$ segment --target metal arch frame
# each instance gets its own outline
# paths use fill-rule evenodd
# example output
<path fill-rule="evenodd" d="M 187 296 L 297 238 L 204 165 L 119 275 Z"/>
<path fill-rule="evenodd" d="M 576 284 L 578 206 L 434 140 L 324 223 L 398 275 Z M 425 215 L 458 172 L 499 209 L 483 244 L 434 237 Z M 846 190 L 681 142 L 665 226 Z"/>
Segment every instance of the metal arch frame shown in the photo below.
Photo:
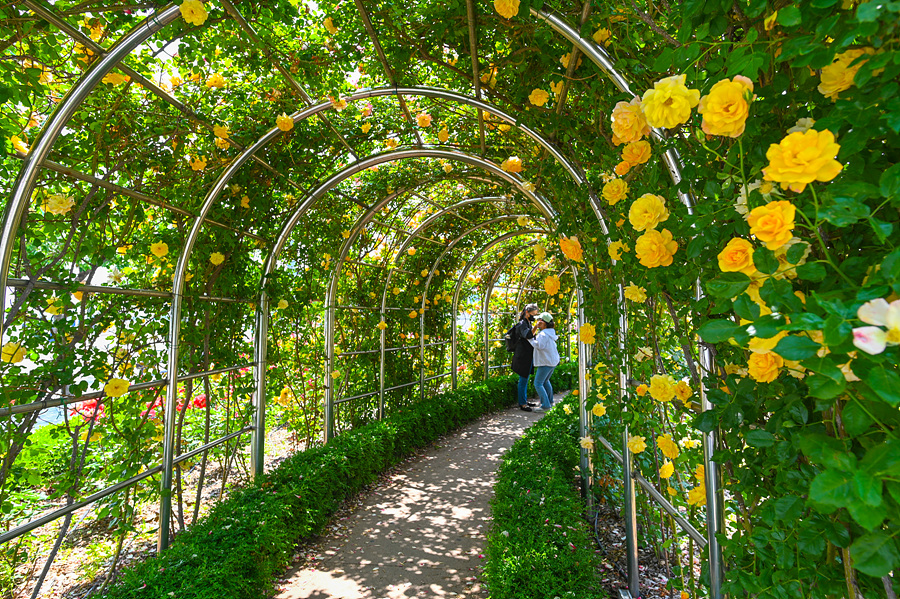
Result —
<path fill-rule="evenodd" d="M 489 335 L 490 313 L 490 301 L 496 282 L 501 274 L 510 263 L 524 251 L 536 245 L 539 241 L 535 240 L 523 245 L 511 253 L 498 267 L 490 276 L 486 289 L 483 304 L 484 342 L 485 360 L 484 369 L 485 379 L 489 378 L 490 370 L 490 358 L 489 351 L 490 339 Z"/>

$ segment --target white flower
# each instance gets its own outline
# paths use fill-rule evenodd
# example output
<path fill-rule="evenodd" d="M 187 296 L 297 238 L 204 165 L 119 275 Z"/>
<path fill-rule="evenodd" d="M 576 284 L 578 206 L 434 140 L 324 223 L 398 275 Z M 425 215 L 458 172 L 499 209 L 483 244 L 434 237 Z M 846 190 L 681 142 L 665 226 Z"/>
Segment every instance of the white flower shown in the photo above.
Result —
<path fill-rule="evenodd" d="M 804 133 L 813 127 L 815 120 L 808 118 L 800 118 L 793 127 L 787 130 L 788 135 L 795 132 Z"/>

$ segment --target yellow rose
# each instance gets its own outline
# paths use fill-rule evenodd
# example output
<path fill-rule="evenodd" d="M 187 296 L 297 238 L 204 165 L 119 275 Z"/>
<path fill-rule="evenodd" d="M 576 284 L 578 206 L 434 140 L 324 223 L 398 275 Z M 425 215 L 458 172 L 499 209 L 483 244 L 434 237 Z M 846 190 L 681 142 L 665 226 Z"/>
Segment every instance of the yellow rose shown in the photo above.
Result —
<path fill-rule="evenodd" d="M 676 459 L 680 454 L 680 450 L 676 442 L 672 440 L 671 435 L 665 434 L 657 437 L 657 445 L 665 457 L 671 460 Z"/>
<path fill-rule="evenodd" d="M 636 391 L 635 389 L 636 393 L 639 397 L 642 397 L 646 395 L 649 389 L 647 385 L 645 384 L 641 384 L 637 386 Z"/>
<path fill-rule="evenodd" d="M 27 154 L 29 150 L 28 145 L 19 137 L 14 135 L 9 138 L 9 140 L 13 146 L 16 151 L 23 154 Z"/>
<path fill-rule="evenodd" d="M 534 253 L 535 259 L 539 264 L 543 264 L 546 259 L 546 249 L 541 245 L 539 244 L 534 247 Z"/>
<path fill-rule="evenodd" d="M 522 160 L 517 156 L 511 156 L 502 162 L 501 166 L 502 170 L 512 173 L 517 173 L 522 172 L 523 168 L 522 164 Z"/>
<path fill-rule="evenodd" d="M 58 315 L 62 313 L 65 309 L 65 308 L 60 301 L 60 298 L 53 296 L 47 299 L 48 306 L 45 310 L 46 313 L 53 315 Z"/>
<path fill-rule="evenodd" d="M 674 464 L 671 462 L 665 462 L 660 468 L 659 473 L 661 478 L 666 479 L 670 478 L 674 472 Z"/>
<path fill-rule="evenodd" d="M 662 402 L 670 402 L 675 396 L 675 383 L 673 378 L 669 375 L 653 375 L 650 380 L 649 393 L 655 399 Z"/>
<path fill-rule="evenodd" d="M 45 201 L 42 206 L 45 211 L 57 215 L 65 214 L 71 210 L 75 203 L 73 197 L 60 194 L 51 194 L 47 196 Z"/>
<path fill-rule="evenodd" d="M 571 53 L 567 53 L 560 58 L 560 62 L 564 68 L 569 69 L 569 63 L 571 59 Z M 580 67 L 582 63 L 582 58 L 579 56 L 575 67 L 576 69 Z"/>
<path fill-rule="evenodd" d="M 705 485 L 700 485 L 690 490 L 688 494 L 688 501 L 689 505 L 695 505 L 702 506 L 706 504 L 706 489 Z"/>
<path fill-rule="evenodd" d="M 334 24 L 332 17 L 327 17 L 324 21 L 323 25 L 329 33 L 329 34 L 333 36 L 338 32 L 338 28 Z"/>
<path fill-rule="evenodd" d="M 556 82 L 550 82 L 549 86 L 554 95 L 558 97 L 560 95 L 564 85 L 563 81 Z"/>
<path fill-rule="evenodd" d="M 642 99 L 642 109 L 648 124 L 652 127 L 672 128 L 688 121 L 691 115 L 691 109 L 699 104 L 700 94 L 697 89 L 688 89 L 685 85 L 686 75 L 682 74 L 665 78 L 655 83 L 654 88 L 645 92 Z"/>
<path fill-rule="evenodd" d="M 113 85 L 119 85 L 126 82 L 130 80 L 130 77 L 117 73 L 109 73 L 103 77 L 102 82 Z"/>
<path fill-rule="evenodd" d="M 223 139 L 228 139 L 230 134 L 230 130 L 226 127 L 221 125 L 215 125 L 213 128 L 213 132 L 216 137 Z"/>
<path fill-rule="evenodd" d="M 104 387 L 104 391 L 107 396 L 115 398 L 124 395 L 128 390 L 131 383 L 127 380 L 112 377 Z"/>
<path fill-rule="evenodd" d="M 691 387 L 684 381 L 678 381 L 675 386 L 675 395 L 680 401 L 684 402 L 690 398 L 693 394 Z"/>
<path fill-rule="evenodd" d="M 777 250 L 789 242 L 794 237 L 792 232 L 794 225 L 795 208 L 789 201 L 779 200 L 753 209 L 747 216 L 747 221 L 750 226 L 750 233 L 765 244 L 768 249 Z"/>
<path fill-rule="evenodd" d="M 224 261 L 225 257 L 224 255 L 218 252 L 213 252 L 210 257 L 210 262 L 216 266 L 220 265 Z"/>
<path fill-rule="evenodd" d="M 13 364 L 21 362 L 25 359 L 26 349 L 21 344 L 14 342 L 8 342 L 2 346 L 2 362 Z"/>
<path fill-rule="evenodd" d="M 432 118 L 430 114 L 424 113 L 418 113 L 416 119 L 417 117 L 417 124 L 419 127 L 426 128 L 431 126 L 432 122 Z"/>
<path fill-rule="evenodd" d="M 294 122 L 292 118 L 285 113 L 283 113 L 276 118 L 276 124 L 278 128 L 282 131 L 286 132 L 291 130 L 294 126 Z"/>
<path fill-rule="evenodd" d="M 367 134 L 370 130 L 372 126 L 373 125 L 369 122 L 365 122 L 361 127 L 362 132 Z"/>
<path fill-rule="evenodd" d="M 589 435 L 580 439 L 580 446 L 585 449 L 589 450 L 593 450 L 594 446 L 593 440 Z"/>
<path fill-rule="evenodd" d="M 627 143 L 639 141 L 644 136 L 649 135 L 650 129 L 642 109 L 641 100 L 636 97 L 630 102 L 626 102 L 622 101 L 618 102 L 614 108 L 611 116 L 613 133 L 620 143 Z"/>
<path fill-rule="evenodd" d="M 636 255 L 642 265 L 649 268 L 654 268 L 660 266 L 667 266 L 672 264 L 674 255 L 678 248 L 678 244 L 673 240 L 671 232 L 664 228 L 661 232 L 652 229 L 647 231 L 640 237 L 636 240 Z"/>
<path fill-rule="evenodd" d="M 411 247 L 407 249 L 408 256 L 414 256 L 417 250 L 415 249 L 417 248 Z"/>
<path fill-rule="evenodd" d="M 649 229 L 653 229 L 660 223 L 668 219 L 669 213 L 666 207 L 664 198 L 650 193 L 643 195 L 633 202 L 629 210 L 628 219 L 635 230 L 642 231 Z"/>
<path fill-rule="evenodd" d="M 151 244 L 150 249 L 151 253 L 158 258 L 162 258 L 168 254 L 169 249 L 167 244 L 163 242 L 158 242 Z"/>
<path fill-rule="evenodd" d="M 757 271 L 753 261 L 754 247 L 749 241 L 739 238 L 733 238 L 728 243 L 724 249 L 718 255 L 718 264 L 720 269 L 724 272 L 741 272 L 750 276 Z"/>
<path fill-rule="evenodd" d="M 418 311 L 414 310 L 413 310 L 409 313 L 409 317 L 412 319 L 416 318 L 418 315 Z"/>
<path fill-rule="evenodd" d="M 334 370 L 331 375 L 333 379 L 339 379 L 342 375 L 342 373 L 338 370 Z"/>
<path fill-rule="evenodd" d="M 614 168 L 615 174 L 621 177 L 626 175 L 631 169 L 631 165 L 629 162 L 623 161 L 617 164 Z"/>
<path fill-rule="evenodd" d="M 446 172 L 444 173 L 448 173 L 452 172 L 453 168 L 452 164 L 448 163 L 443 165 L 443 170 Z"/>
<path fill-rule="evenodd" d="M 579 330 L 579 339 L 582 343 L 590 345 L 594 343 L 596 339 L 595 340 L 596 331 L 594 325 L 588 323 L 584 323 Z"/>
<path fill-rule="evenodd" d="M 516 16 L 519 10 L 520 0 L 494 0 L 494 7 L 496 12 L 506 19 L 510 19 Z"/>
<path fill-rule="evenodd" d="M 872 47 L 848 50 L 835 56 L 833 62 L 821 69 L 821 80 L 818 91 L 834 102 L 838 97 L 839 93 L 848 89 L 853 86 L 856 73 L 867 60 L 859 61 L 852 65 L 860 56 L 875 54 Z"/>
<path fill-rule="evenodd" d="M 555 275 L 551 275 L 545 278 L 544 285 L 545 290 L 548 295 L 552 296 L 557 294 L 560 288 L 560 282 L 559 278 Z"/>
<path fill-rule="evenodd" d="M 646 289 L 631 283 L 624 290 L 624 297 L 629 300 L 639 303 L 643 303 L 647 298 L 646 293 Z"/>
<path fill-rule="evenodd" d="M 597 417 L 601 417 L 605 415 L 607 410 L 603 403 L 596 403 L 591 410 L 593 415 Z"/>
<path fill-rule="evenodd" d="M 621 156 L 622 160 L 632 165 L 642 164 L 648 162 L 651 156 L 651 147 L 648 141 L 640 140 L 633 142 L 627 143 L 623 148 Z"/>
<path fill-rule="evenodd" d="M 241 198 L 240 204 L 242 208 L 249 208 L 250 202 L 250 200 L 249 196 L 245 195 Z"/>
<path fill-rule="evenodd" d="M 279 310 L 283 310 L 287 308 L 289 304 L 286 299 L 281 299 L 278 304 L 277 307 Z"/>
<path fill-rule="evenodd" d="M 446 126 L 444 126 L 438 133 L 438 138 L 441 143 L 445 143 L 448 141 L 449 137 L 449 132 Z"/>
<path fill-rule="evenodd" d="M 214 73 L 207 78 L 206 85 L 207 88 L 221 88 L 225 86 L 225 81 L 223 77 L 220 73 Z"/>
<path fill-rule="evenodd" d="M 611 31 L 606 28 L 600 28 L 593 34 L 592 39 L 598 44 L 602 44 L 606 46 L 610 45 Z"/>
<path fill-rule="evenodd" d="M 378 329 L 382 330 L 382 331 L 386 329 L 388 325 L 387 324 L 384 320 L 382 320 L 376 325 Z"/>
<path fill-rule="evenodd" d="M 744 133 L 746 121 L 749 115 L 749 99 L 753 90 L 753 84 L 748 78 L 738 75 L 732 80 L 724 79 L 716 83 L 711 89 L 708 95 L 701 98 L 697 112 L 703 115 L 702 130 L 709 135 L 717 135 L 735 138 Z"/>
<path fill-rule="evenodd" d="M 625 180 L 616 178 L 605 184 L 602 190 L 602 194 L 604 198 L 610 205 L 614 205 L 626 197 L 629 190 L 628 184 Z"/>
<path fill-rule="evenodd" d="M 200 156 L 191 159 L 190 164 L 192 170 L 197 171 L 202 171 L 206 168 L 207 162 L 206 157 Z"/>
<path fill-rule="evenodd" d="M 834 179 L 844 167 L 835 159 L 840 149 L 840 145 L 836 143 L 833 135 L 829 130 L 821 131 L 810 129 L 804 132 L 796 132 L 788 134 L 779 144 L 771 144 L 766 154 L 769 163 L 763 170 L 764 180 L 778 182 L 783 189 L 790 189 L 798 193 L 803 191 L 806 185 L 815 181 L 825 182 Z"/>
<path fill-rule="evenodd" d="M 748 344 L 748 348 L 751 352 L 764 354 L 773 351 L 778 342 L 789 334 L 788 331 L 781 331 L 770 338 L 752 337 Z"/>
<path fill-rule="evenodd" d="M 541 89 L 534 89 L 531 93 L 528 98 L 531 103 L 536 106 L 544 106 L 549 100 L 549 93 Z"/>
<path fill-rule="evenodd" d="M 559 244 L 562 251 L 567 258 L 575 262 L 582 263 L 583 261 L 583 252 L 578 238 L 573 236 L 569 238 L 565 237 L 561 237 Z"/>
<path fill-rule="evenodd" d="M 629 437 L 627 444 L 628 449 L 633 453 L 636 454 L 642 453 L 646 448 L 645 437 L 639 436 L 634 435 Z"/>
<path fill-rule="evenodd" d="M 622 241 L 618 240 L 610 242 L 608 246 L 608 252 L 612 260 L 618 261 L 621 260 L 621 256 L 622 252 L 626 252 L 630 251 L 630 247 Z"/>
<path fill-rule="evenodd" d="M 202 2 L 198 0 L 185 0 L 179 7 L 182 16 L 187 22 L 199 27 L 207 20 L 208 14 Z"/>
<path fill-rule="evenodd" d="M 573 412 L 571 406 L 567 404 L 566 404 L 562 406 L 564 411 L 567 415 L 571 415 Z"/>
<path fill-rule="evenodd" d="M 780 375 L 780 369 L 784 363 L 781 356 L 773 352 L 767 353 L 752 353 L 748 361 L 748 374 L 755 380 L 759 382 L 772 382 Z"/>

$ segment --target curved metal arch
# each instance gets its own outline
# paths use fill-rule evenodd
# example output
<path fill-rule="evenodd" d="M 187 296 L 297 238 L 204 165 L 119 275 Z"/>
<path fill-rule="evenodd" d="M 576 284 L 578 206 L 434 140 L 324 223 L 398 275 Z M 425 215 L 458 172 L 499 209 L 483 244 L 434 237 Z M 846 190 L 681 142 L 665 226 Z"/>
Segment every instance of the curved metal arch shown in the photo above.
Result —
<path fill-rule="evenodd" d="M 496 282 L 503 270 L 518 256 L 524 251 L 536 245 L 539 241 L 535 240 L 524 245 L 518 248 L 509 255 L 498 267 L 491 275 L 485 293 L 483 304 L 484 340 L 485 361 L 484 368 L 485 378 L 488 378 L 490 374 L 490 363 L 489 346 L 490 342 L 489 333 L 489 317 L 490 313 L 489 306 L 492 293 Z"/>

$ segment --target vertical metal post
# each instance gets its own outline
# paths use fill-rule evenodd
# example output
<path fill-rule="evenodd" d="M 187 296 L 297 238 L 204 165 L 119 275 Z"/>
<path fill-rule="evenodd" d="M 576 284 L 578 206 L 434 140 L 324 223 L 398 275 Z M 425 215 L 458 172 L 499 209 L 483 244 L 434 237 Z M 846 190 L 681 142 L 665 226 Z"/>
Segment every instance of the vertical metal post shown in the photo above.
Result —
<path fill-rule="evenodd" d="M 578 357 L 579 421 L 579 435 L 583 438 L 589 434 L 588 420 L 589 416 L 586 407 L 586 401 L 588 392 L 587 377 L 587 366 L 590 359 L 589 346 L 581 342 L 580 335 L 577 343 Z M 582 447 L 580 451 L 580 462 L 583 484 L 583 491 L 588 511 L 592 508 L 593 499 L 591 486 L 592 482 L 590 463 L 590 451 Z M 577 324 L 579 329 L 584 324 L 583 299 L 582 291 L 577 287 L 577 277 L 575 278 L 576 292 L 579 299 L 577 309 Z"/>
<path fill-rule="evenodd" d="M 484 359 L 484 379 L 490 378 L 490 336 L 489 332 L 490 326 L 490 304 L 491 294 L 493 290 L 494 282 L 493 277 L 488 281 L 482 308 L 483 323 Z"/>
<path fill-rule="evenodd" d="M 323 441 L 327 444 L 334 436 L 334 379 L 333 375 L 334 363 L 334 341 L 335 313 L 334 298 L 330 297 L 331 301 L 327 303 L 325 311 L 324 326 L 325 361 L 324 384 L 325 391 L 324 406 Z"/>
<path fill-rule="evenodd" d="M 255 398 L 254 428 L 251 434 L 251 471 L 254 477 L 264 474 L 265 458 L 266 386 L 267 352 L 268 320 L 268 301 L 267 294 L 264 289 L 260 295 L 256 311 L 256 329 L 254 339 L 255 349 L 255 365 L 254 374 L 256 391 Z"/>
<path fill-rule="evenodd" d="M 628 446 L 629 430 L 626 425 L 623 433 L 622 446 L 624 493 L 624 513 L 626 541 L 627 583 L 632 597 L 640 597 L 639 578 L 639 570 L 637 542 L 636 501 L 633 475 L 633 456 Z M 619 350 L 622 357 L 622 363 L 619 369 L 619 400 L 623 407 L 623 411 L 627 412 L 627 397 L 628 381 L 630 377 L 630 364 L 626 350 L 626 342 L 628 331 L 628 321 L 623 284 L 617 284 L 617 302 L 619 315 L 618 340 Z"/>
<path fill-rule="evenodd" d="M 380 343 L 379 394 L 379 408 L 380 418 L 384 419 L 385 409 L 385 384 L 386 332 L 382 329 L 380 337 L 381 345 Z M 384 319 L 386 314 L 386 306 L 388 294 L 393 274 L 393 269 L 389 269 L 383 291 L 381 305 L 381 318 Z"/>

